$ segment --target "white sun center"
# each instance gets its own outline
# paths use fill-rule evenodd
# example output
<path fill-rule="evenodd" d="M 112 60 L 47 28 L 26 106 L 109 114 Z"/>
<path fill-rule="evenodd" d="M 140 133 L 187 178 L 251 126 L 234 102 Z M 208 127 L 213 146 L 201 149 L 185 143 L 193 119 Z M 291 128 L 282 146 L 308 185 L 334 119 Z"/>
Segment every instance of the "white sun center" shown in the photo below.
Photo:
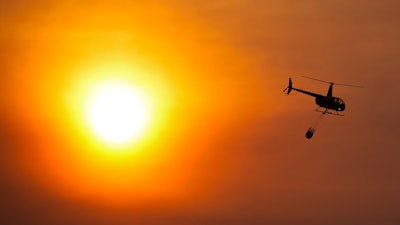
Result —
<path fill-rule="evenodd" d="M 134 91 L 134 89 L 127 85 L 121 84 L 113 84 L 111 85 L 106 85 L 95 92 L 89 102 L 87 113 L 89 123 L 91 128 L 100 139 L 111 144 L 124 144 L 132 141 L 141 134 L 148 120 L 147 116 L 148 114 L 143 100 L 139 94 Z"/>

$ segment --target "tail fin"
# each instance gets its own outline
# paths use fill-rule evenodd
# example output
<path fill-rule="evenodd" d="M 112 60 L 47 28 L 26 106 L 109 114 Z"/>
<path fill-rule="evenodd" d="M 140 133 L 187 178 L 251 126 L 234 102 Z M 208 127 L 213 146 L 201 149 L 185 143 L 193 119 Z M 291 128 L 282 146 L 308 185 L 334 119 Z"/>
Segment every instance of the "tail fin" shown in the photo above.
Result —
<path fill-rule="evenodd" d="M 284 92 L 287 90 L 286 94 L 288 95 L 288 93 L 289 95 L 292 89 L 292 81 L 290 77 L 289 79 L 289 84 L 287 88 L 285 88 Z"/>

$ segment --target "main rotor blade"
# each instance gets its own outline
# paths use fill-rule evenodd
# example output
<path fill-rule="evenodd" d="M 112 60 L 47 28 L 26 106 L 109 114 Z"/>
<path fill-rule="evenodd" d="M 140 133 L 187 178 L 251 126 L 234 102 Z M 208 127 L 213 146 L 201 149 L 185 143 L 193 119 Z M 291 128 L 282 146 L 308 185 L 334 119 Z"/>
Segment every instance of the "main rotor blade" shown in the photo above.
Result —
<path fill-rule="evenodd" d="M 364 88 L 364 86 L 354 85 L 349 84 L 345 84 L 335 83 L 335 85 L 347 86 L 351 87 Z"/>
<path fill-rule="evenodd" d="M 344 86 L 355 87 L 360 88 L 364 88 L 364 86 L 363 86 L 348 84 L 337 83 L 331 82 L 326 81 L 317 79 L 310 77 L 306 76 L 302 76 L 302 77 L 313 80 L 326 83 L 338 85 Z"/>
<path fill-rule="evenodd" d="M 306 76 L 301 76 L 304 78 L 305 78 L 317 81 L 326 83 L 333 84 L 333 82 L 329 82 L 327 81 L 321 80 Z"/>

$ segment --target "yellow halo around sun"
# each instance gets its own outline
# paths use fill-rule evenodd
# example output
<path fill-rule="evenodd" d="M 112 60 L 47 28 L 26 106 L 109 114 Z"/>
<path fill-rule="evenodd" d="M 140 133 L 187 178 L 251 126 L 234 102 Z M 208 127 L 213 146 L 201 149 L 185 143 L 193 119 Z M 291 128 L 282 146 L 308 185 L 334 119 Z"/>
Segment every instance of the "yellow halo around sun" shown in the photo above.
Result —
<path fill-rule="evenodd" d="M 126 144 L 132 142 L 141 135 L 147 124 L 149 119 L 148 117 L 149 113 L 143 98 L 133 87 L 123 83 L 106 83 L 97 88 L 92 94 L 87 105 L 87 119 L 90 127 L 95 134 L 100 140 L 109 144 L 116 145 Z"/>

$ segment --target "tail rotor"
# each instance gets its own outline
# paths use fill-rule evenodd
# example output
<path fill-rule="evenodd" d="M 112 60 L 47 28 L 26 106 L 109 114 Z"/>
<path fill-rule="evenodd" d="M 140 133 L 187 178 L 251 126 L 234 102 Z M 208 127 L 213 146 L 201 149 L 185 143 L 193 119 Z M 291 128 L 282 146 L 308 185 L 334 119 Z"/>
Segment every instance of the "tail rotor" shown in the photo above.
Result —
<path fill-rule="evenodd" d="M 292 89 L 292 81 L 290 77 L 289 80 L 289 84 L 287 88 L 285 88 L 283 92 L 286 92 L 287 95 L 289 95 Z"/>

